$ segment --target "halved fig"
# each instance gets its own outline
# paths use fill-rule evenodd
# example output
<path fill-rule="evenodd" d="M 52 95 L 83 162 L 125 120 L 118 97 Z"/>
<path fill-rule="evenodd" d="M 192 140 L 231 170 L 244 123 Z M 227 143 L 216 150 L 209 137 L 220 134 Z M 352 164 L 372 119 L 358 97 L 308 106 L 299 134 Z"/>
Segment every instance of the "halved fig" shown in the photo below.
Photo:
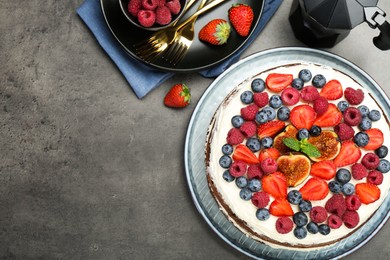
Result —
<path fill-rule="evenodd" d="M 273 147 L 277 149 L 281 154 L 288 154 L 293 151 L 283 143 L 283 139 L 287 137 L 291 137 L 296 138 L 297 132 L 298 134 L 298 129 L 294 127 L 294 126 L 290 124 L 291 125 L 286 126 L 285 130 L 279 134 L 274 138 L 274 142 Z"/>
<path fill-rule="evenodd" d="M 286 178 L 288 186 L 294 187 L 302 183 L 309 175 L 311 167 L 311 163 L 308 157 L 304 155 L 298 154 L 291 154 L 289 155 L 284 155 L 278 158 L 277 163 L 278 167 L 278 171 L 283 173 Z"/>
<path fill-rule="evenodd" d="M 341 146 L 341 142 L 339 141 L 338 136 L 334 131 L 328 130 L 323 130 L 319 136 L 315 137 L 309 137 L 308 142 L 316 146 L 319 151 L 322 155 L 319 157 L 310 157 L 310 159 L 317 162 L 320 161 L 327 160 L 331 160 L 335 158 L 338 154 L 340 150 Z"/>

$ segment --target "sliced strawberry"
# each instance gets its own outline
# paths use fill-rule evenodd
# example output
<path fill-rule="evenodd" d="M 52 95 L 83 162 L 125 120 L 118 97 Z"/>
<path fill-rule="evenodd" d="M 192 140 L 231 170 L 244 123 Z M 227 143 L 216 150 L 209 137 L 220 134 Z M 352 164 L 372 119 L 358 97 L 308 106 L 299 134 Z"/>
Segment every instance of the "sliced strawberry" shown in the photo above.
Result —
<path fill-rule="evenodd" d="M 313 108 L 309 105 L 298 105 L 291 110 L 290 115 L 290 120 L 293 125 L 298 129 L 304 128 L 309 129 L 312 127 L 316 116 L 316 114 Z"/>
<path fill-rule="evenodd" d="M 355 187 L 355 192 L 359 198 L 361 202 L 365 204 L 369 204 L 374 202 L 378 200 L 380 198 L 381 192 L 379 188 L 375 185 L 370 183 L 357 183 Z"/>
<path fill-rule="evenodd" d="M 333 127 L 339 124 L 341 121 L 343 117 L 343 115 L 336 105 L 332 103 L 330 103 L 326 112 L 323 114 L 317 117 L 314 122 L 314 125 L 316 125 L 320 127 Z"/>
<path fill-rule="evenodd" d="M 257 130 L 258 137 L 261 139 L 265 137 L 273 137 L 277 134 L 281 132 L 284 128 L 285 127 L 285 123 L 283 121 L 275 120 L 274 121 L 270 121 L 260 125 L 259 126 Z"/>
<path fill-rule="evenodd" d="M 381 130 L 376 128 L 372 128 L 368 130 L 367 129 L 366 133 L 369 137 L 369 141 L 367 145 L 362 148 L 364 148 L 368 150 L 375 150 L 380 147 L 381 147 L 384 141 L 384 139 L 383 134 Z"/>
<path fill-rule="evenodd" d="M 266 159 L 267 158 L 271 158 L 275 160 L 276 161 L 279 157 L 280 156 L 280 152 L 275 148 L 271 147 L 272 148 L 263 149 L 259 152 L 259 156 L 258 157 L 260 162 Z"/>
<path fill-rule="evenodd" d="M 328 194 L 329 193 L 329 189 L 326 181 L 323 180 L 315 177 L 313 177 L 307 181 L 304 185 L 305 186 L 301 187 L 299 191 L 300 191 L 304 200 L 321 200 L 325 198 Z"/>
<path fill-rule="evenodd" d="M 325 180 L 329 180 L 334 178 L 336 174 L 336 167 L 333 162 L 334 161 L 326 160 L 324 161 L 320 161 L 313 164 L 312 164 L 310 172 L 311 175 Z"/>
<path fill-rule="evenodd" d="M 243 144 L 238 144 L 233 154 L 233 159 L 236 161 L 242 161 L 248 164 L 255 164 L 259 163 L 259 161 L 257 157 L 247 146 Z"/>
<path fill-rule="evenodd" d="M 290 204 L 286 199 L 275 199 L 271 204 L 269 210 L 269 211 L 271 215 L 280 217 L 283 216 L 293 216 L 294 214 L 294 213 Z"/>
<path fill-rule="evenodd" d="M 289 86 L 290 86 L 293 80 L 293 76 L 294 75 L 290 74 L 271 73 L 267 76 L 266 81 L 266 85 L 268 88 L 270 90 L 274 92 L 280 92 Z"/>
<path fill-rule="evenodd" d="M 263 177 L 262 182 L 263 191 L 267 192 L 267 193 L 275 198 L 280 198 L 285 199 L 287 196 L 287 181 L 284 175 L 280 172 L 274 172 L 274 173 L 267 175 Z"/>
<path fill-rule="evenodd" d="M 351 140 L 346 140 L 348 141 L 344 141 L 341 145 L 340 151 L 339 153 L 333 161 L 334 165 L 337 167 L 342 167 L 344 166 L 353 164 L 357 162 L 360 158 L 362 154 L 361 151 L 357 145 Z"/>
<path fill-rule="evenodd" d="M 342 97 L 343 95 L 343 89 L 341 83 L 337 80 L 329 80 L 322 89 L 320 93 L 320 95 L 328 100 L 336 100 Z"/>

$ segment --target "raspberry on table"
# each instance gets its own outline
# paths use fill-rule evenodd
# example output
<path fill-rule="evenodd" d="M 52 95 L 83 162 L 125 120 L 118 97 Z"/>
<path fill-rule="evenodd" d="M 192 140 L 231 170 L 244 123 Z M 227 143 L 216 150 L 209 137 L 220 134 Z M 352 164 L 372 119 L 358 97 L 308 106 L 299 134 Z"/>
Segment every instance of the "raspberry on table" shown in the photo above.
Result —
<path fill-rule="evenodd" d="M 142 0 L 130 0 L 127 7 L 128 12 L 133 16 L 137 17 L 138 12 L 141 10 L 142 6 Z"/>
<path fill-rule="evenodd" d="M 181 8 L 180 0 L 166 0 L 166 2 L 165 6 L 167 6 L 172 14 L 176 15 L 180 12 Z"/>
<path fill-rule="evenodd" d="M 153 26 L 156 20 L 156 16 L 155 12 L 154 12 L 150 10 L 140 10 L 137 15 L 138 21 L 140 24 L 141 25 L 145 27 L 149 27 Z"/>
<path fill-rule="evenodd" d="M 160 25 L 165 25 L 169 24 L 172 20 L 172 14 L 168 7 L 166 6 L 158 6 L 155 13 L 156 13 L 156 23 Z"/>

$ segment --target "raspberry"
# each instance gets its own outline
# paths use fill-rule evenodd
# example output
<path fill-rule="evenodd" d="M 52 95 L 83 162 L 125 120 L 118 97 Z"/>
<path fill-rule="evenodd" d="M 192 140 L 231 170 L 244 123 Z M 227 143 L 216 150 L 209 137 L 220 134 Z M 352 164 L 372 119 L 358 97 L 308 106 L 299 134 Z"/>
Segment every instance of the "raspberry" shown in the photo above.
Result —
<path fill-rule="evenodd" d="M 247 164 L 241 161 L 235 161 L 230 165 L 229 170 L 230 174 L 234 177 L 238 177 L 242 176 L 246 173 L 247 169 Z"/>
<path fill-rule="evenodd" d="M 230 129 L 227 135 L 227 136 L 226 140 L 228 144 L 232 145 L 236 145 L 242 143 L 245 138 L 241 131 L 240 130 L 236 128 L 231 128 L 233 129 Z"/>
<path fill-rule="evenodd" d="M 264 208 L 268 205 L 270 201 L 270 197 L 268 193 L 261 191 L 259 192 L 254 193 L 251 199 L 252 203 L 257 207 L 260 208 Z"/>
<path fill-rule="evenodd" d="M 315 101 L 314 99 L 313 108 L 317 114 L 317 115 L 321 115 L 325 113 L 327 110 L 329 106 L 329 103 L 327 99 L 323 97 L 318 97 Z"/>
<path fill-rule="evenodd" d="M 164 6 L 165 5 L 167 0 L 159 0 L 159 2 L 158 6 Z"/>
<path fill-rule="evenodd" d="M 301 90 L 301 94 L 300 95 L 303 100 L 307 102 L 311 102 L 315 100 L 320 96 L 318 90 L 313 86 L 306 86 Z"/>
<path fill-rule="evenodd" d="M 361 204 L 361 202 L 358 196 L 353 194 L 354 195 L 350 195 L 345 198 L 346 204 L 347 211 L 348 210 L 358 210 L 360 208 Z"/>
<path fill-rule="evenodd" d="M 172 14 L 177 15 L 179 13 L 181 9 L 181 5 L 179 0 L 167 0 L 166 2 L 166 6 L 168 7 Z"/>
<path fill-rule="evenodd" d="M 253 99 L 254 98 L 253 102 L 260 108 L 261 108 L 267 105 L 269 101 L 269 97 L 267 92 L 263 92 L 259 93 L 254 93 Z"/>
<path fill-rule="evenodd" d="M 340 124 L 334 127 L 334 130 L 338 136 L 341 141 L 349 140 L 349 139 L 353 138 L 355 133 L 354 129 L 350 126 L 344 123 L 340 123 Z"/>
<path fill-rule="evenodd" d="M 299 101 L 300 96 L 298 90 L 294 88 L 285 88 L 281 94 L 281 97 L 282 101 L 285 105 L 290 106 L 297 104 Z"/>
<path fill-rule="evenodd" d="M 346 210 L 346 203 L 344 198 L 343 195 L 339 194 L 335 194 L 326 202 L 325 207 L 325 208 L 329 213 L 334 214 L 340 217 L 343 216 L 343 215 Z"/>
<path fill-rule="evenodd" d="M 247 170 L 247 176 L 249 179 L 258 178 L 256 179 L 261 179 L 263 176 L 263 172 L 262 172 L 260 164 L 253 164 L 249 166 Z"/>
<path fill-rule="evenodd" d="M 241 110 L 241 114 L 242 118 L 248 121 L 252 121 L 255 120 L 256 114 L 258 111 L 258 106 L 255 104 L 251 104 L 247 106 L 242 108 Z"/>
<path fill-rule="evenodd" d="M 377 170 L 372 170 L 374 171 L 370 171 L 367 176 L 367 182 L 370 183 L 375 184 L 373 185 L 378 185 L 382 184 L 383 180 L 383 173 Z"/>
<path fill-rule="evenodd" d="M 277 164 L 275 160 L 271 158 L 267 158 L 261 162 L 261 168 L 263 172 L 263 173 L 267 174 L 275 172 L 277 169 Z"/>
<path fill-rule="evenodd" d="M 352 228 L 356 227 L 360 220 L 359 215 L 356 211 L 352 211 L 348 210 L 343 214 L 342 219 L 344 223 L 347 228 Z"/>
<path fill-rule="evenodd" d="M 348 87 L 344 90 L 344 95 L 346 99 L 349 103 L 349 104 L 353 105 L 357 105 L 361 103 L 363 101 L 364 97 L 364 92 L 360 89 L 355 90 L 355 89 Z"/>
<path fill-rule="evenodd" d="M 137 16 L 139 24 L 145 27 L 150 27 L 154 25 L 156 18 L 156 16 L 154 12 L 149 10 L 140 10 Z"/>
<path fill-rule="evenodd" d="M 379 165 L 380 160 L 378 156 L 374 153 L 371 152 L 364 155 L 361 162 L 368 170 L 372 170 L 376 169 Z"/>
<path fill-rule="evenodd" d="M 279 218 L 278 218 L 275 224 L 276 229 L 278 233 L 282 234 L 286 234 L 290 232 L 293 228 L 293 221 L 288 217 L 281 217 Z"/>
<path fill-rule="evenodd" d="M 160 0 L 142 0 L 142 5 L 144 9 L 149 10 L 154 10 L 159 6 Z"/>
<path fill-rule="evenodd" d="M 159 6 L 156 10 L 156 23 L 160 25 L 165 25 L 170 23 L 172 19 L 172 15 L 171 12 L 168 7 L 164 6 Z"/>
<path fill-rule="evenodd" d="M 329 216 L 327 222 L 328 226 L 332 229 L 338 229 L 343 223 L 342 218 L 338 216 L 333 214 Z"/>
<path fill-rule="evenodd" d="M 320 223 L 324 222 L 327 218 L 327 213 L 326 209 L 321 206 L 316 206 L 312 208 L 309 214 L 312 221 L 316 223 Z"/>
<path fill-rule="evenodd" d="M 240 130 L 244 136 L 245 138 L 251 137 L 255 135 L 257 131 L 257 126 L 255 122 L 253 121 L 247 121 L 243 123 L 243 124 L 240 128 Z"/>
<path fill-rule="evenodd" d="M 128 8 L 127 8 L 129 13 L 134 16 L 137 17 L 138 12 L 141 10 L 142 4 L 142 0 L 130 0 L 128 4 Z"/>
<path fill-rule="evenodd" d="M 363 179 L 364 178 L 368 175 L 368 171 L 367 170 L 364 166 L 363 164 L 359 163 L 355 163 L 351 168 L 351 172 L 354 179 L 359 180 Z"/>
<path fill-rule="evenodd" d="M 355 126 L 359 125 L 362 119 L 361 112 L 357 108 L 353 107 L 348 107 L 344 112 L 343 114 L 345 123 L 351 126 Z"/>

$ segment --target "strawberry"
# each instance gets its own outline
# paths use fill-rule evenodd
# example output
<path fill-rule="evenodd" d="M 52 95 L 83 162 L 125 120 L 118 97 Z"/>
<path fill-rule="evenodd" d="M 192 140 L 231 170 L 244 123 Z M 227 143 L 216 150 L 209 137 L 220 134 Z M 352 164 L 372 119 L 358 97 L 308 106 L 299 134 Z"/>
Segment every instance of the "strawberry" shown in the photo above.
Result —
<path fill-rule="evenodd" d="M 341 146 L 339 153 L 333 161 L 333 162 L 336 167 L 342 167 L 348 165 L 354 164 L 355 163 L 360 159 L 361 155 L 361 151 L 357 145 L 351 140 L 347 140 L 342 143 Z"/>
<path fill-rule="evenodd" d="M 267 76 L 266 81 L 266 85 L 268 89 L 274 92 L 280 92 L 289 86 L 290 86 L 293 80 L 293 76 L 294 75 L 290 74 L 271 73 Z"/>
<path fill-rule="evenodd" d="M 320 95 L 328 100 L 336 100 L 342 97 L 343 95 L 343 89 L 341 83 L 337 80 L 329 80 L 321 90 Z"/>
<path fill-rule="evenodd" d="M 372 128 L 368 130 L 367 129 L 366 133 L 369 137 L 369 141 L 367 145 L 362 148 L 364 148 L 368 150 L 375 150 L 380 147 L 381 147 L 384 141 L 384 139 L 383 134 L 381 130 L 376 128 Z"/>
<path fill-rule="evenodd" d="M 299 191 L 300 191 L 304 200 L 321 200 L 325 198 L 328 194 L 329 193 L 329 189 L 326 181 L 323 180 L 315 177 L 313 177 L 307 181 L 300 189 Z"/>
<path fill-rule="evenodd" d="M 285 175 L 280 172 L 274 172 L 274 173 L 264 176 L 262 180 L 262 186 L 263 190 L 275 198 L 286 199 L 287 197 L 287 181 Z"/>
<path fill-rule="evenodd" d="M 310 172 L 311 175 L 325 180 L 329 180 L 335 177 L 336 173 L 336 168 L 333 162 L 334 161 L 327 160 L 323 160 L 325 161 L 320 161 L 313 164 L 312 164 Z"/>
<path fill-rule="evenodd" d="M 250 29 L 254 18 L 254 14 L 253 11 L 251 7 L 245 4 L 233 4 L 231 8 L 228 10 L 228 14 L 229 20 L 234 28 L 240 36 L 245 37 L 249 35 Z"/>
<path fill-rule="evenodd" d="M 363 204 L 368 204 L 372 203 L 376 201 L 380 198 L 381 191 L 380 190 L 376 185 L 369 183 L 357 183 L 355 187 L 355 192 Z"/>
<path fill-rule="evenodd" d="M 269 211 L 271 215 L 280 217 L 283 216 L 293 216 L 294 214 L 294 213 L 290 204 L 286 199 L 275 199 L 271 204 L 269 210 Z"/>
<path fill-rule="evenodd" d="M 198 36 L 201 41 L 207 42 L 213 45 L 221 45 L 226 44 L 229 37 L 230 36 L 231 28 L 229 24 L 226 20 L 222 19 L 216 19 L 212 20 L 203 27 L 199 32 Z"/>
<path fill-rule="evenodd" d="M 179 84 L 175 84 L 169 91 L 166 95 L 164 99 L 164 104 L 169 107 L 180 108 L 185 107 L 190 104 L 191 97 L 190 90 L 185 84 L 181 83 Z"/>
<path fill-rule="evenodd" d="M 339 124 L 341 121 L 343 117 L 343 115 L 334 103 L 330 103 L 326 112 L 323 114 L 319 116 L 317 116 L 314 122 L 314 125 L 316 125 L 320 127 L 333 127 Z"/>
<path fill-rule="evenodd" d="M 285 125 L 286 124 L 282 121 L 276 120 L 272 121 L 270 121 L 260 125 L 259 126 L 257 130 L 258 137 L 261 139 L 265 137 L 273 137 L 284 129 Z"/>
<path fill-rule="evenodd" d="M 255 164 L 259 163 L 259 161 L 257 157 L 247 146 L 243 144 L 239 144 L 236 148 L 233 154 L 233 159 L 236 161 L 242 161 L 249 164 Z"/>
<path fill-rule="evenodd" d="M 259 152 L 259 156 L 258 157 L 260 162 L 266 159 L 267 158 L 271 158 L 275 160 L 276 161 L 279 157 L 280 156 L 280 152 L 275 148 L 271 147 L 272 148 L 263 149 Z"/>
<path fill-rule="evenodd" d="M 293 108 L 290 113 L 290 120 L 293 125 L 298 129 L 304 128 L 309 129 L 311 128 L 314 122 L 316 115 L 316 114 L 313 108 L 309 105 L 303 104 L 305 105 L 299 105 Z"/>

